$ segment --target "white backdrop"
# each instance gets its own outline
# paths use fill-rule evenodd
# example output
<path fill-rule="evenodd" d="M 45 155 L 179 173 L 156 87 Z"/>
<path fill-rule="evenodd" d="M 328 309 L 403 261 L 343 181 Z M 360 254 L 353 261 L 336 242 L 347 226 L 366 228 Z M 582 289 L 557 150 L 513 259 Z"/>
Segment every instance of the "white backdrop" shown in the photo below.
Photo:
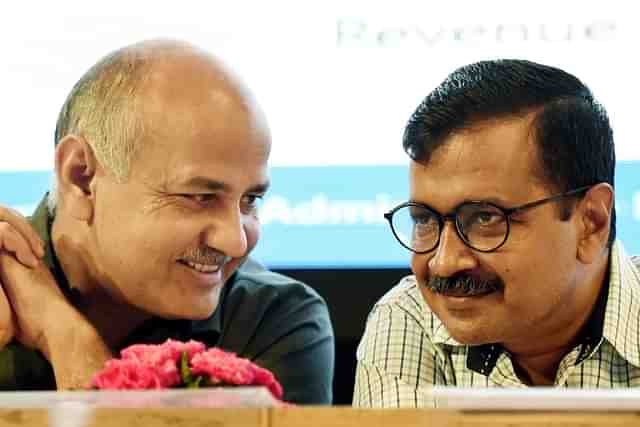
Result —
<path fill-rule="evenodd" d="M 422 97 L 456 67 L 475 60 L 499 57 L 521 57 L 558 66 L 576 74 L 591 87 L 610 112 L 616 134 L 619 159 L 640 160 L 640 150 L 635 142 L 636 100 L 640 99 L 636 71 L 640 33 L 634 2 L 613 1 L 438 1 L 288 1 L 202 1 L 156 2 L 112 0 L 104 2 L 62 1 L 46 2 L 8 2 L 0 6 L 0 83 L 3 147 L 9 147 L 0 157 L 0 171 L 45 170 L 52 168 L 53 132 L 58 111 L 71 87 L 88 67 L 108 52 L 126 44 L 156 36 L 187 39 L 228 59 L 247 80 L 268 113 L 275 141 L 272 162 L 273 166 L 405 164 L 406 158 L 400 147 L 401 128 Z"/>

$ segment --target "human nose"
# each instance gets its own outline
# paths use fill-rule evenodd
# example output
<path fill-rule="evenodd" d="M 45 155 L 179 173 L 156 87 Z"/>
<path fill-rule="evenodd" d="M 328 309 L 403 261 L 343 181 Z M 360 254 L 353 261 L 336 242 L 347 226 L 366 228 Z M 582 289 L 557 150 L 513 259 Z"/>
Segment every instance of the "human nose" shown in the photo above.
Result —
<path fill-rule="evenodd" d="M 438 245 L 434 254 L 428 261 L 429 271 L 432 276 L 449 277 L 460 271 L 471 269 L 477 264 L 471 250 L 461 239 L 456 229 L 455 223 L 451 221 L 446 221 L 443 226 Z"/>
<path fill-rule="evenodd" d="M 231 209 L 223 215 L 217 215 L 209 226 L 206 231 L 205 243 L 206 245 L 219 251 L 232 258 L 239 258 L 246 255 L 248 247 L 246 230 L 243 216 L 239 209 Z"/>

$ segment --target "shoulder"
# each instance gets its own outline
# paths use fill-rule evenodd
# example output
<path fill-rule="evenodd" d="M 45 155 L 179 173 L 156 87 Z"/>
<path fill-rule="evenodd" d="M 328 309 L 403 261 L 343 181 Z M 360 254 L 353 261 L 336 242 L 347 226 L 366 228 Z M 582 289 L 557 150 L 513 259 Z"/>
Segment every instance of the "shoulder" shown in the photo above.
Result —
<path fill-rule="evenodd" d="M 376 303 L 370 312 L 366 324 L 365 335 L 388 335 L 399 333 L 404 336 L 407 331 L 417 334 L 434 343 L 454 343 L 442 322 L 434 313 L 424 299 L 415 276 L 410 275 L 403 278 Z"/>
<path fill-rule="evenodd" d="M 408 375 L 412 378 L 420 372 L 434 372 L 434 365 L 433 358 L 439 351 L 436 347 L 434 332 L 438 332 L 441 325 L 424 300 L 414 276 L 406 276 L 375 304 L 368 317 L 364 332 L 356 353 L 357 362 L 362 366 L 377 367 L 392 377 L 404 378 Z"/>
<path fill-rule="evenodd" d="M 222 332 L 220 345 L 255 361 L 262 366 L 271 370 L 281 383 L 285 391 L 285 400 L 300 403 L 330 403 L 334 358 L 334 340 L 332 327 L 326 303 L 316 291 L 307 285 L 290 277 L 269 271 L 252 259 L 248 259 L 233 276 L 221 307 L 222 319 Z"/>
<path fill-rule="evenodd" d="M 626 251 L 626 249 L 620 240 L 616 240 L 613 245 L 610 251 L 609 259 L 611 274 L 612 276 L 620 275 L 621 280 L 626 281 L 630 281 L 639 285 L 640 285 L 640 256 L 636 255 L 629 255 Z"/>
<path fill-rule="evenodd" d="M 314 289 L 300 281 L 284 275 L 270 271 L 265 268 L 255 260 L 248 258 L 238 270 L 229 289 L 229 298 L 240 297 L 244 299 L 260 299 L 262 303 L 273 300 L 280 300 L 284 299 L 290 302 L 301 301 L 312 301 L 322 305 L 327 305 L 322 298 Z"/>
<path fill-rule="evenodd" d="M 382 311 L 392 312 L 403 316 L 407 316 L 414 319 L 418 323 L 422 323 L 422 318 L 429 317 L 432 313 L 428 306 L 425 302 L 419 289 L 415 276 L 411 275 L 401 279 L 400 282 L 391 289 L 384 295 L 380 299 L 374 306 L 371 313 Z"/>
<path fill-rule="evenodd" d="M 246 328 L 254 327 L 275 334 L 305 325 L 305 329 L 314 329 L 320 331 L 325 335 L 331 335 L 332 328 L 327 305 L 323 298 L 311 287 L 297 280 L 284 275 L 269 271 L 257 262 L 251 259 L 247 259 L 237 272 L 232 281 L 228 284 L 229 288 L 224 297 L 223 306 L 223 323 L 228 324 L 242 324 Z"/>
<path fill-rule="evenodd" d="M 420 333 L 422 328 L 423 306 L 421 296 L 415 280 L 414 276 L 406 276 L 378 300 L 371 309 L 367 318 L 363 340 L 364 341 L 371 337 L 376 337 L 375 340 L 384 336 L 386 339 L 396 331 L 400 331 L 403 333 L 408 329 L 416 333 Z"/>

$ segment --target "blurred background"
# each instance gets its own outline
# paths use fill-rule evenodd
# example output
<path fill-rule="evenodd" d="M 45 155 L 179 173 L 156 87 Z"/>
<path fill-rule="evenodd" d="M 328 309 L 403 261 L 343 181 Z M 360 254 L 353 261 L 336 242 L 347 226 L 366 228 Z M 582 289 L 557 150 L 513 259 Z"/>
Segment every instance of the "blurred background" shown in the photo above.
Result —
<path fill-rule="evenodd" d="M 533 3 L 461 0 L 454 2 L 426 2 L 421 0 L 314 2 L 308 1 L 156 2 L 112 0 L 108 2 L 69 1 L 8 3 L 0 12 L 0 85 L 3 138 L 0 159 L 0 202 L 29 215 L 49 186 L 53 161 L 53 136 L 57 114 L 72 86 L 87 69 L 106 53 L 132 42 L 158 37 L 186 39 L 226 59 L 249 83 L 267 113 L 273 133 L 272 188 L 261 211 L 263 234 L 254 256 L 271 268 L 302 279 L 319 291 L 329 302 L 337 337 L 336 403 L 350 403 L 353 381 L 354 352 L 370 305 L 407 272 L 409 254 L 394 241 L 381 214 L 408 197 L 407 160 L 400 143 L 405 122 L 423 97 L 457 67 L 473 61 L 500 57 L 523 58 L 560 67 L 582 78 L 609 111 L 616 138 L 617 153 L 616 198 L 619 235 L 630 253 L 640 254 L 640 146 L 636 141 L 635 104 L 640 97 L 636 74 L 640 28 L 632 1 L 538 1 Z"/>

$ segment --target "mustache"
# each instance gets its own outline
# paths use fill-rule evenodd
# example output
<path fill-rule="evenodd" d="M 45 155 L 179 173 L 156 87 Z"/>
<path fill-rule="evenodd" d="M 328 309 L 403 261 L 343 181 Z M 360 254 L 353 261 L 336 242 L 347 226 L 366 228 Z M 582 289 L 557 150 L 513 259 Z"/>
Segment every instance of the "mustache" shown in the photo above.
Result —
<path fill-rule="evenodd" d="M 433 276 L 425 283 L 425 287 L 429 290 L 435 293 L 455 293 L 460 296 L 483 294 L 501 290 L 504 289 L 504 283 L 499 277 L 495 276 L 486 278 L 482 278 L 466 273 L 459 273 L 449 277 Z"/>
<path fill-rule="evenodd" d="M 232 258 L 217 250 L 209 247 L 200 247 L 191 249 L 184 253 L 179 259 L 181 261 L 189 261 L 195 263 L 206 265 L 222 265 L 228 262 Z"/>

